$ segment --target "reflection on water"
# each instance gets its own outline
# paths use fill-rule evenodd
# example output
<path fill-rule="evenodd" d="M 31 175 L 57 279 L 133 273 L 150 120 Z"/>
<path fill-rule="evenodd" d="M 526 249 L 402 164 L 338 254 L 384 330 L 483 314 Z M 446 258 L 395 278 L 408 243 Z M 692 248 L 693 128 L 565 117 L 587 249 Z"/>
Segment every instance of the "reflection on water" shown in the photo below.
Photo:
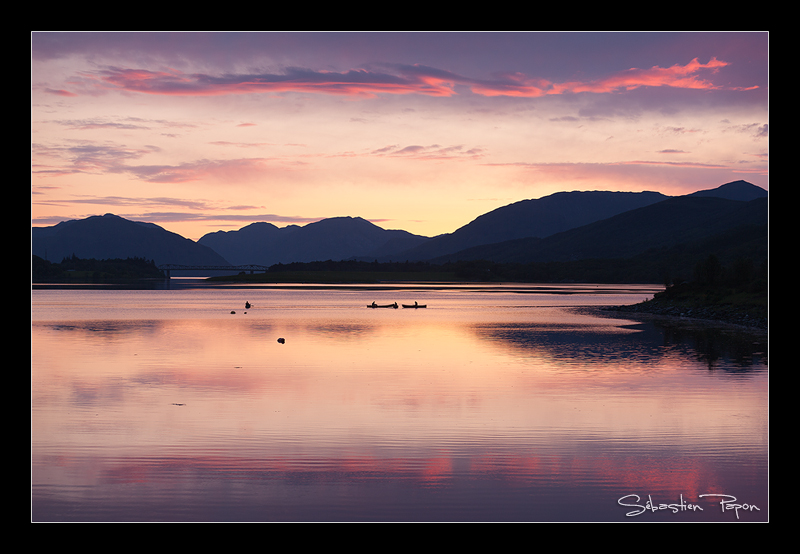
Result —
<path fill-rule="evenodd" d="M 695 330 L 598 314 L 584 307 L 637 302 L 653 292 L 646 287 L 515 288 L 493 287 L 362 287 L 234 289 L 230 288 L 147 291 L 34 290 L 32 297 L 32 519 L 41 521 L 738 521 L 767 521 L 768 374 L 765 341 L 712 329 Z M 427 303 L 425 310 L 368 310 L 367 303 Z M 732 495 L 752 509 L 725 510 L 711 493 Z M 649 500 L 658 508 L 627 516 Z"/>
<path fill-rule="evenodd" d="M 766 337 L 753 336 L 745 331 L 715 327 L 702 327 L 688 328 L 678 322 L 656 321 L 646 325 L 635 325 L 636 334 L 624 334 L 619 327 L 611 332 L 602 332 L 600 327 L 594 326 L 588 329 L 572 326 L 554 325 L 508 324 L 475 325 L 474 332 L 483 339 L 498 341 L 521 352 L 529 351 L 540 352 L 544 350 L 550 351 L 552 355 L 576 361 L 596 360 L 601 356 L 608 362 L 622 358 L 626 360 L 638 359 L 643 363 L 653 363 L 665 357 L 673 357 L 677 354 L 701 362 L 706 369 L 738 373 L 745 373 L 762 370 L 766 365 Z"/>

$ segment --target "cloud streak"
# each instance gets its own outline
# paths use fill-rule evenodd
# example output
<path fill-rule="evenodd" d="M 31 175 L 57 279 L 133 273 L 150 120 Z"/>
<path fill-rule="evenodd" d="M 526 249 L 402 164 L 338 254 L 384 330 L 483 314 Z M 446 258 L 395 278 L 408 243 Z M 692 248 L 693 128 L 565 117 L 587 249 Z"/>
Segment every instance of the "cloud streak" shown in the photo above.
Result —
<path fill-rule="evenodd" d="M 476 147 L 465 149 L 463 145 L 445 146 L 434 144 L 429 146 L 419 145 L 411 145 L 407 146 L 391 145 L 373 151 L 372 154 L 378 156 L 421 159 L 435 160 L 464 158 L 475 159 L 482 157 L 485 153 L 483 149 Z"/>
<path fill-rule="evenodd" d="M 267 158 L 204 159 L 176 164 L 134 164 L 130 163 L 150 154 L 159 152 L 159 148 L 152 146 L 133 148 L 122 145 L 92 143 L 87 140 L 71 146 L 47 146 L 33 143 L 32 150 L 38 159 L 49 158 L 52 164 L 39 163 L 32 166 L 32 173 L 41 175 L 98 174 L 127 174 L 141 181 L 153 183 L 182 183 L 203 181 L 208 179 L 229 182 L 240 182 L 259 177 L 277 169 Z"/>
<path fill-rule="evenodd" d="M 708 78 L 729 64 L 714 57 L 704 64 L 696 58 L 684 65 L 677 64 L 666 68 L 655 66 L 648 69 L 632 68 L 596 80 L 555 82 L 518 73 L 498 73 L 491 79 L 482 80 L 419 64 L 384 64 L 385 70 L 355 69 L 340 72 L 288 67 L 281 73 L 233 73 L 218 75 L 199 73 L 184 73 L 175 69 L 159 71 L 111 66 L 92 72 L 85 72 L 81 75 L 94 83 L 96 89 L 113 90 L 152 95 L 183 96 L 219 96 L 264 93 L 282 93 L 289 92 L 371 97 L 381 94 L 401 95 L 412 94 L 439 97 L 450 97 L 458 94 L 461 88 L 477 95 L 489 97 L 501 96 L 535 98 L 554 95 L 589 93 L 599 94 L 624 92 L 643 87 L 664 87 L 699 90 L 751 90 L 759 87 L 725 87 L 716 84 Z"/>

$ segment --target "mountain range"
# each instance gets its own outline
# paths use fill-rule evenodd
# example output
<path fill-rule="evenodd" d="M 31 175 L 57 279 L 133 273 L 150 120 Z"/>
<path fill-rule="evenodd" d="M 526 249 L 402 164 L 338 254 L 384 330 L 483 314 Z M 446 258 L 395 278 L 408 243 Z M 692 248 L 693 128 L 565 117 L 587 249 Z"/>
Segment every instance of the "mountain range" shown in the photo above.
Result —
<path fill-rule="evenodd" d="M 305 262 L 348 259 L 355 257 L 367 257 L 371 259 L 381 257 L 391 257 L 425 242 L 431 239 L 399 230 L 385 230 L 359 217 L 337 217 L 326 219 L 303 226 L 292 225 L 281 228 L 266 222 L 254 223 L 236 231 L 222 231 L 206 234 L 197 242 L 216 251 L 233 265 L 256 264 L 269 266 L 280 263 Z"/>
<path fill-rule="evenodd" d="M 106 214 L 102 216 L 92 216 L 85 219 L 65 221 L 49 227 L 33 227 L 31 234 L 32 254 L 53 262 L 59 262 L 65 258 L 73 256 L 86 259 L 144 258 L 160 264 L 170 263 L 188 265 L 230 265 L 222 256 L 210 248 L 151 223 L 131 221 L 112 214 Z"/>
<path fill-rule="evenodd" d="M 439 235 L 400 254 L 406 259 L 417 261 L 444 258 L 448 259 L 457 253 L 473 247 L 532 237 L 542 238 L 608 218 L 627 211 L 659 202 L 669 197 L 657 192 L 637 192 L 578 191 L 557 193 L 538 199 L 521 201 L 496 209 L 481 216 L 450 234 Z"/>
<path fill-rule="evenodd" d="M 558 262 L 587 259 L 623 259 L 659 251 L 692 250 L 715 249 L 729 251 L 731 256 L 745 248 L 765 259 L 768 238 L 768 192 L 746 181 L 738 181 L 684 196 L 667 196 L 657 192 L 560 192 L 537 199 L 520 201 L 486 213 L 451 233 L 429 238 L 398 230 L 386 230 L 359 217 L 334 217 L 303 226 L 290 225 L 281 229 L 269 223 L 254 223 L 236 231 L 209 233 L 195 242 L 150 223 L 133 222 L 111 214 L 63 222 L 51 227 L 32 227 L 32 254 L 55 262 L 70 256 L 99 259 L 137 257 L 155 260 L 156 264 L 213 265 L 275 264 L 282 263 L 353 259 L 387 261 L 429 261 L 433 263 L 461 260 L 488 260 L 498 262 Z"/>

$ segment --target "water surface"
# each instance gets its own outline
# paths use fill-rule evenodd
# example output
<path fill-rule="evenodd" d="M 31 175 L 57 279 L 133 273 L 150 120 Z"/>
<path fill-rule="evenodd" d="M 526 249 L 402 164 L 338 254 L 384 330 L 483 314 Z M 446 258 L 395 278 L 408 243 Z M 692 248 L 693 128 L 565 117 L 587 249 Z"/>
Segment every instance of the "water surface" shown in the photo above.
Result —
<path fill-rule="evenodd" d="M 588 308 L 639 302 L 658 290 L 648 286 L 515 286 L 214 287 L 165 290 L 32 290 L 31 393 L 32 520 L 41 521 L 767 521 L 768 517 L 768 368 L 764 340 L 706 329 L 698 331 L 600 314 Z M 427 303 L 426 309 L 368 309 L 372 303 Z"/>

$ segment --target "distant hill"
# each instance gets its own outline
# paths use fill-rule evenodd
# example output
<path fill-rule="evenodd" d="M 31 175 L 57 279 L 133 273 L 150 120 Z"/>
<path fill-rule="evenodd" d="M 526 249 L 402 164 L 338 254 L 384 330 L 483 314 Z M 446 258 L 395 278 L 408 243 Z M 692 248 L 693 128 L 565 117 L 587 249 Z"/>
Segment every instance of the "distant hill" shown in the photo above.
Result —
<path fill-rule="evenodd" d="M 431 260 L 478 246 L 531 237 L 543 238 L 597 221 L 637 208 L 665 200 L 667 196 L 657 192 L 640 192 L 574 191 L 557 193 L 538 199 L 525 200 L 498 208 L 479 217 L 452 233 L 438 236 L 414 248 L 401 253 L 397 259 L 420 260 Z"/>
<path fill-rule="evenodd" d="M 766 198 L 768 195 L 767 191 L 750 183 L 743 180 L 739 180 L 725 184 L 713 189 L 704 190 L 689 194 L 688 196 L 712 197 L 723 198 L 731 200 L 748 201 L 760 198 Z"/>
<path fill-rule="evenodd" d="M 484 260 L 496 263 L 570 263 L 580 260 L 619 260 L 636 258 L 649 264 L 667 256 L 677 259 L 691 251 L 699 256 L 712 248 L 733 255 L 746 249 L 766 255 L 768 192 L 743 180 L 677 198 L 654 192 L 565 192 L 515 203 L 490 211 L 452 233 L 429 239 L 400 230 L 385 230 L 359 217 L 335 217 L 305 225 L 280 228 L 268 223 L 255 223 L 236 231 L 210 233 L 195 242 L 150 223 L 135 222 L 110 214 L 63 222 L 51 227 L 31 229 L 32 254 L 57 263 L 69 256 L 89 259 L 142 258 L 156 262 L 195 265 L 281 264 L 335 260 L 421 261 L 437 264 L 448 262 Z"/>
<path fill-rule="evenodd" d="M 646 252 L 674 248 L 679 245 L 712 244 L 717 237 L 728 236 L 732 244 L 718 241 L 714 248 L 732 250 L 743 240 L 743 234 L 734 232 L 739 229 L 761 229 L 765 248 L 768 219 L 768 205 L 766 197 L 747 202 L 704 196 L 690 196 L 670 198 L 655 204 L 620 214 L 610 218 L 541 239 L 535 238 L 521 239 L 477 247 L 431 260 L 432 264 L 460 260 L 485 260 L 504 263 L 562 262 L 591 259 L 623 259 L 641 255 Z"/>
<path fill-rule="evenodd" d="M 359 217 L 334 217 L 303 226 L 293 225 L 281 228 L 265 222 L 251 224 L 237 231 L 220 231 L 205 235 L 199 239 L 198 243 L 213 249 L 235 265 L 248 263 L 268 265 L 283 263 L 341 260 L 359 257 L 376 257 L 401 251 L 425 242 L 430 239 L 400 230 L 386 230 Z"/>
<path fill-rule="evenodd" d="M 744 181 L 736 181 L 716 188 L 678 197 L 658 196 L 662 199 L 637 208 L 619 212 L 610 217 L 548 235 L 537 235 L 476 246 L 426 259 L 435 264 L 449 261 L 481 259 L 498 262 L 514 262 L 521 263 L 601 258 L 619 258 L 637 255 L 647 249 L 678 244 L 685 241 L 704 240 L 715 234 L 739 226 L 751 224 L 766 224 L 768 191 Z M 564 200 L 583 198 L 575 193 L 560 193 Z M 572 203 L 567 201 L 563 209 L 569 210 Z M 747 201 L 756 202 L 749 206 Z"/>
<path fill-rule="evenodd" d="M 56 263 L 67 257 L 75 256 L 86 259 L 121 259 L 138 257 L 153 261 L 157 264 L 170 263 L 190 265 L 230 265 L 224 258 L 211 249 L 151 223 L 134 222 L 112 214 L 106 214 L 102 216 L 94 216 L 81 220 L 73 220 L 62 222 L 54 226 L 41 228 L 33 227 L 31 231 L 31 242 L 32 254 Z"/>

